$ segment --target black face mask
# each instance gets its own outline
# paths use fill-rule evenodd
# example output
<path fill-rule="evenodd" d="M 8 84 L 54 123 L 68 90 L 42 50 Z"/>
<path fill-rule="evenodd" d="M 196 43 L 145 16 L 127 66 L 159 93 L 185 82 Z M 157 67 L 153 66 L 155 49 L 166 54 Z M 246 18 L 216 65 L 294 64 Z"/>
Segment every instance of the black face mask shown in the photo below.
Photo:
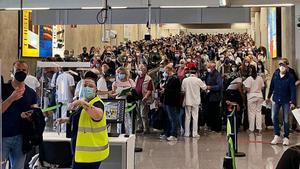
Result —
<path fill-rule="evenodd" d="M 19 72 L 15 72 L 14 76 L 15 80 L 20 81 L 18 82 L 23 82 L 25 79 L 27 75 L 26 73 L 22 71 L 17 71 Z"/>

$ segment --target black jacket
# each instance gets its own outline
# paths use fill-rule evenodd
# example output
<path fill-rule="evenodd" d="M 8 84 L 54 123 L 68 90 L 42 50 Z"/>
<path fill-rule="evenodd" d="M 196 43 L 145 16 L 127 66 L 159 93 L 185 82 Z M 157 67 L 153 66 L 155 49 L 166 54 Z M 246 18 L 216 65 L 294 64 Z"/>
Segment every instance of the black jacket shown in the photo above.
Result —
<path fill-rule="evenodd" d="M 31 147 L 36 146 L 43 142 L 43 134 L 45 127 L 45 120 L 42 112 L 41 109 L 37 108 L 36 107 L 33 111 L 31 118 L 31 120 L 24 119 L 22 122 L 23 132 L 23 144 L 22 148 L 24 153 L 30 152 L 29 151 L 33 148 Z"/>
<path fill-rule="evenodd" d="M 164 95 L 164 104 L 170 106 L 176 106 L 180 107 L 179 102 L 180 104 L 180 102 L 181 84 L 179 78 L 175 75 L 174 75 L 170 77 L 169 76 L 164 87 L 165 88 Z"/>

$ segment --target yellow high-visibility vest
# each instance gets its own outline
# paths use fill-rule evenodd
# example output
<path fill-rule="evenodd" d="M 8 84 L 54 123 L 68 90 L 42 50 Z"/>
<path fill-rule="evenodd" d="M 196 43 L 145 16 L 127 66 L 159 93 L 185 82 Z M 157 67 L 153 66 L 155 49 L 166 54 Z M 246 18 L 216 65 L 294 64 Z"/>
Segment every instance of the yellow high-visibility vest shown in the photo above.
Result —
<path fill-rule="evenodd" d="M 95 122 L 83 108 L 80 115 L 80 116 L 78 128 L 76 144 L 75 153 L 75 162 L 82 163 L 86 163 L 99 162 L 105 160 L 109 155 L 109 151 L 108 136 L 106 122 L 106 113 L 104 112 L 102 118 L 100 122 Z M 101 99 L 97 96 L 89 102 L 90 106 L 99 101 L 103 103 Z"/>

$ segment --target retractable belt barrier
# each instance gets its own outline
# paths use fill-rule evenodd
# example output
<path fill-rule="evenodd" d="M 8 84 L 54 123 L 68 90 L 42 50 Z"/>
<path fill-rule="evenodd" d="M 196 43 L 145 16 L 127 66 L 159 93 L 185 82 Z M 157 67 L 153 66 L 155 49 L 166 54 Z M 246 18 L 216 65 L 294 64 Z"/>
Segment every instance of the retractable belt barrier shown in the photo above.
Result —
<path fill-rule="evenodd" d="M 68 104 L 64 103 L 58 103 L 54 106 L 49 107 L 42 109 L 41 109 L 43 113 L 54 110 Z"/>

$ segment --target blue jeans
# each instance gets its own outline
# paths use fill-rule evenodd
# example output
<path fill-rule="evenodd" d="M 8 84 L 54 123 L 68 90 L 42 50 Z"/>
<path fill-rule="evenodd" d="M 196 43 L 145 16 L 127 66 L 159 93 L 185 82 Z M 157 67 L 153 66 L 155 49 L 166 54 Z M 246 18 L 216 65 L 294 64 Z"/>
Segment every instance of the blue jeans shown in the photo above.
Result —
<path fill-rule="evenodd" d="M 279 118 L 279 111 L 282 106 L 283 111 L 283 115 L 284 131 L 284 137 L 288 138 L 289 136 L 289 117 L 290 107 L 289 103 L 283 103 L 285 104 L 277 103 L 273 102 L 272 105 L 272 118 L 274 126 L 274 134 L 278 136 L 280 136 Z"/>
<path fill-rule="evenodd" d="M 24 169 L 24 165 L 26 156 L 23 152 L 22 149 L 22 136 L 20 135 L 12 137 L 2 137 L 2 161 L 5 161 L 9 160 L 10 162 L 11 169 Z M 5 168 L 5 164 L 4 165 L 3 163 L 2 168 Z"/>
<path fill-rule="evenodd" d="M 170 127 L 169 132 L 171 137 L 172 136 L 177 137 L 177 133 L 178 117 L 178 113 L 176 107 L 174 106 L 165 105 L 166 112 L 167 112 L 170 123 Z"/>
<path fill-rule="evenodd" d="M 182 129 L 184 129 L 184 122 L 185 108 L 181 107 L 180 106 L 179 115 L 179 124 Z"/>

